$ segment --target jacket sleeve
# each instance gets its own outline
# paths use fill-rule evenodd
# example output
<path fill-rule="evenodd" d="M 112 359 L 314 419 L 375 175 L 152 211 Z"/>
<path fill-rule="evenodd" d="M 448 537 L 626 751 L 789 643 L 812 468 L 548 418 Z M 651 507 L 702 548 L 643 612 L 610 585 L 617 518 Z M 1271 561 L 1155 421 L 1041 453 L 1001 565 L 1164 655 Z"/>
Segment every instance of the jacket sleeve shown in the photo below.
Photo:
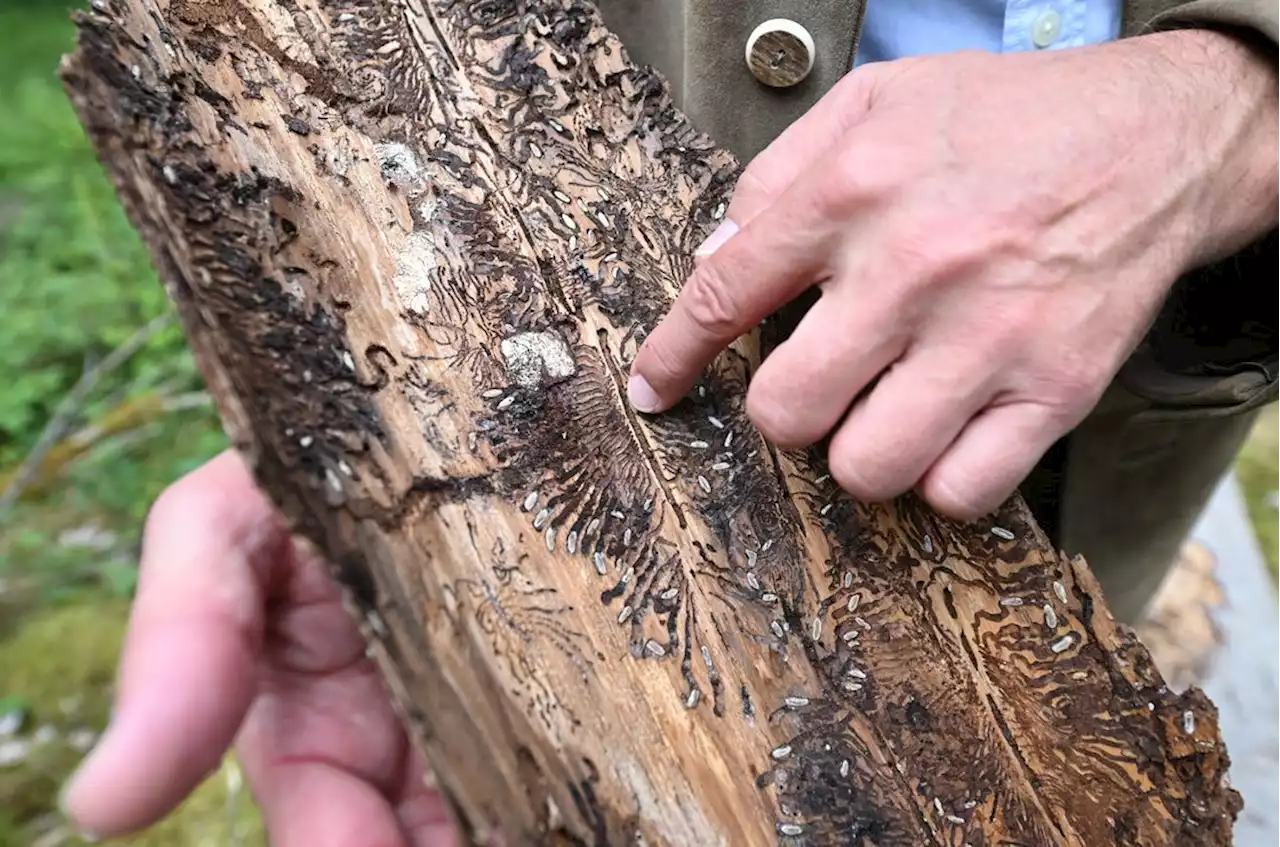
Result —
<path fill-rule="evenodd" d="M 1280 397 L 1280 330 L 1275 311 L 1275 271 L 1280 234 L 1274 227 L 1260 239 L 1230 258 L 1189 272 L 1176 282 L 1150 331 L 1119 376 L 1118 382 L 1151 405 L 1147 417 L 1165 421 L 1230 417 L 1249 412 Z M 1181 29 L 1203 29 L 1219 31 L 1248 43 L 1274 65 L 1277 59 L 1277 8 L 1275 0 L 1127 0 L 1126 35 Z"/>
<path fill-rule="evenodd" d="M 1274 0 L 1191 0 L 1162 10 L 1142 24 L 1145 31 L 1152 31 L 1192 27 L 1215 29 L 1229 29 L 1237 32 L 1250 33 L 1263 42 L 1260 46 L 1274 56 L 1280 27 L 1280 10 Z"/>

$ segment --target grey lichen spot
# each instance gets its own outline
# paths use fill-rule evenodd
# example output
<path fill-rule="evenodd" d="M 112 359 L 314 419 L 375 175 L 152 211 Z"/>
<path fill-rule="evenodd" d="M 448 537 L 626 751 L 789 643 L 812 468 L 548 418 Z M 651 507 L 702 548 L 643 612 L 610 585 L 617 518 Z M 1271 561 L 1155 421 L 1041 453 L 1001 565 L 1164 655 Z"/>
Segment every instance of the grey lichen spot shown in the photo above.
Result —
<path fill-rule="evenodd" d="M 411 195 L 421 191 L 424 183 L 422 168 L 417 156 L 407 145 L 397 142 L 389 142 L 375 145 L 380 171 L 385 181 L 392 184 Z"/>
<path fill-rule="evenodd" d="M 577 370 L 571 351 L 562 337 L 554 331 L 520 333 L 505 339 L 501 343 L 501 351 L 510 379 L 525 389 L 535 389 L 551 385 L 573 376 Z"/>
<path fill-rule="evenodd" d="M 396 256 L 396 267 L 393 279 L 393 285 L 399 298 L 409 312 L 420 315 L 429 311 L 431 276 L 437 265 L 437 248 L 435 240 L 430 233 L 417 229 L 410 234 Z"/>

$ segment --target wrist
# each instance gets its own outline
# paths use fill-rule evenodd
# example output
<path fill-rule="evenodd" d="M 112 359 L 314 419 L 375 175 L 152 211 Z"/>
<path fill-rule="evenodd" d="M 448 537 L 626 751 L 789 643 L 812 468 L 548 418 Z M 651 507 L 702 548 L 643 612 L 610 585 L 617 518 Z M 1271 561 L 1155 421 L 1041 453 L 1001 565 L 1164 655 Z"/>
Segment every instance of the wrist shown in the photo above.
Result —
<path fill-rule="evenodd" d="M 1210 29 L 1181 29 L 1132 39 L 1133 48 L 1144 50 L 1154 61 L 1155 76 L 1171 95 L 1172 122 L 1153 131 L 1174 133 L 1182 149 L 1178 151 L 1179 163 L 1193 174 L 1187 203 L 1188 265 L 1201 265 L 1232 254 L 1276 227 L 1280 164 L 1277 105 L 1277 74 L 1274 60 L 1243 39 Z"/>

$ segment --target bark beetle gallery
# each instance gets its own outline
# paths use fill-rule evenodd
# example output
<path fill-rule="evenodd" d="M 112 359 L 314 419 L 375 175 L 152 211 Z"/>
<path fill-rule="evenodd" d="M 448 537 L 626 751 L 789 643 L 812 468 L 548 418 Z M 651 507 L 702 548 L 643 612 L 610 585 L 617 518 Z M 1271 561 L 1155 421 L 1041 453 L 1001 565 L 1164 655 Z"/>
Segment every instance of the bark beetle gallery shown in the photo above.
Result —
<path fill-rule="evenodd" d="M 96 0 L 63 73 L 74 103 L 181 313 L 196 357 L 232 436 L 291 523 L 332 561 L 413 736 L 427 754 L 470 844 L 501 828 L 515 845 L 1226 845 L 1238 806 L 1212 704 L 1199 692 L 1171 693 L 1132 634 L 1112 620 L 1085 563 L 1056 555 L 1016 498 L 990 519 L 967 527 L 943 520 L 912 498 L 872 507 L 841 497 L 818 453 L 777 453 L 752 430 L 743 412 L 744 387 L 780 322 L 737 344 L 677 410 L 657 418 L 636 416 L 622 398 L 629 359 L 688 271 L 692 249 L 721 217 L 739 165 L 675 111 L 660 76 L 634 66 L 588 4 L 570 0 Z"/>

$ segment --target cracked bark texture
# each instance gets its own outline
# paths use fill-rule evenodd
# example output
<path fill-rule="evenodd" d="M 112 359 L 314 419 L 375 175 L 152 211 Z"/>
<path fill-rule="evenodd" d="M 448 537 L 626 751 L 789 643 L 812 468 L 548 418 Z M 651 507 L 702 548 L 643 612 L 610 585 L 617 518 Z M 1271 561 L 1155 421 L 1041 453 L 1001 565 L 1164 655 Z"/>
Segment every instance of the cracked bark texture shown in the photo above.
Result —
<path fill-rule="evenodd" d="M 753 368 L 787 329 L 780 317 L 727 352 L 680 408 L 660 417 L 637 417 L 623 400 L 627 364 L 689 270 L 691 250 L 722 216 L 739 165 L 675 111 L 660 76 L 632 65 L 590 5 L 576 0 L 96 0 L 62 73 L 74 103 L 179 309 L 199 364 L 233 439 L 292 525 L 331 560 L 414 739 L 426 754 L 469 842 L 501 829 L 513 845 L 1226 845 L 1238 807 L 1212 705 L 1200 692 L 1171 693 L 1131 632 L 1113 621 L 1085 564 L 1055 554 L 1019 499 L 972 526 L 947 522 L 910 497 L 884 507 L 853 503 L 826 476 L 820 451 L 780 454 L 762 441 L 743 413 L 744 388 Z"/>

